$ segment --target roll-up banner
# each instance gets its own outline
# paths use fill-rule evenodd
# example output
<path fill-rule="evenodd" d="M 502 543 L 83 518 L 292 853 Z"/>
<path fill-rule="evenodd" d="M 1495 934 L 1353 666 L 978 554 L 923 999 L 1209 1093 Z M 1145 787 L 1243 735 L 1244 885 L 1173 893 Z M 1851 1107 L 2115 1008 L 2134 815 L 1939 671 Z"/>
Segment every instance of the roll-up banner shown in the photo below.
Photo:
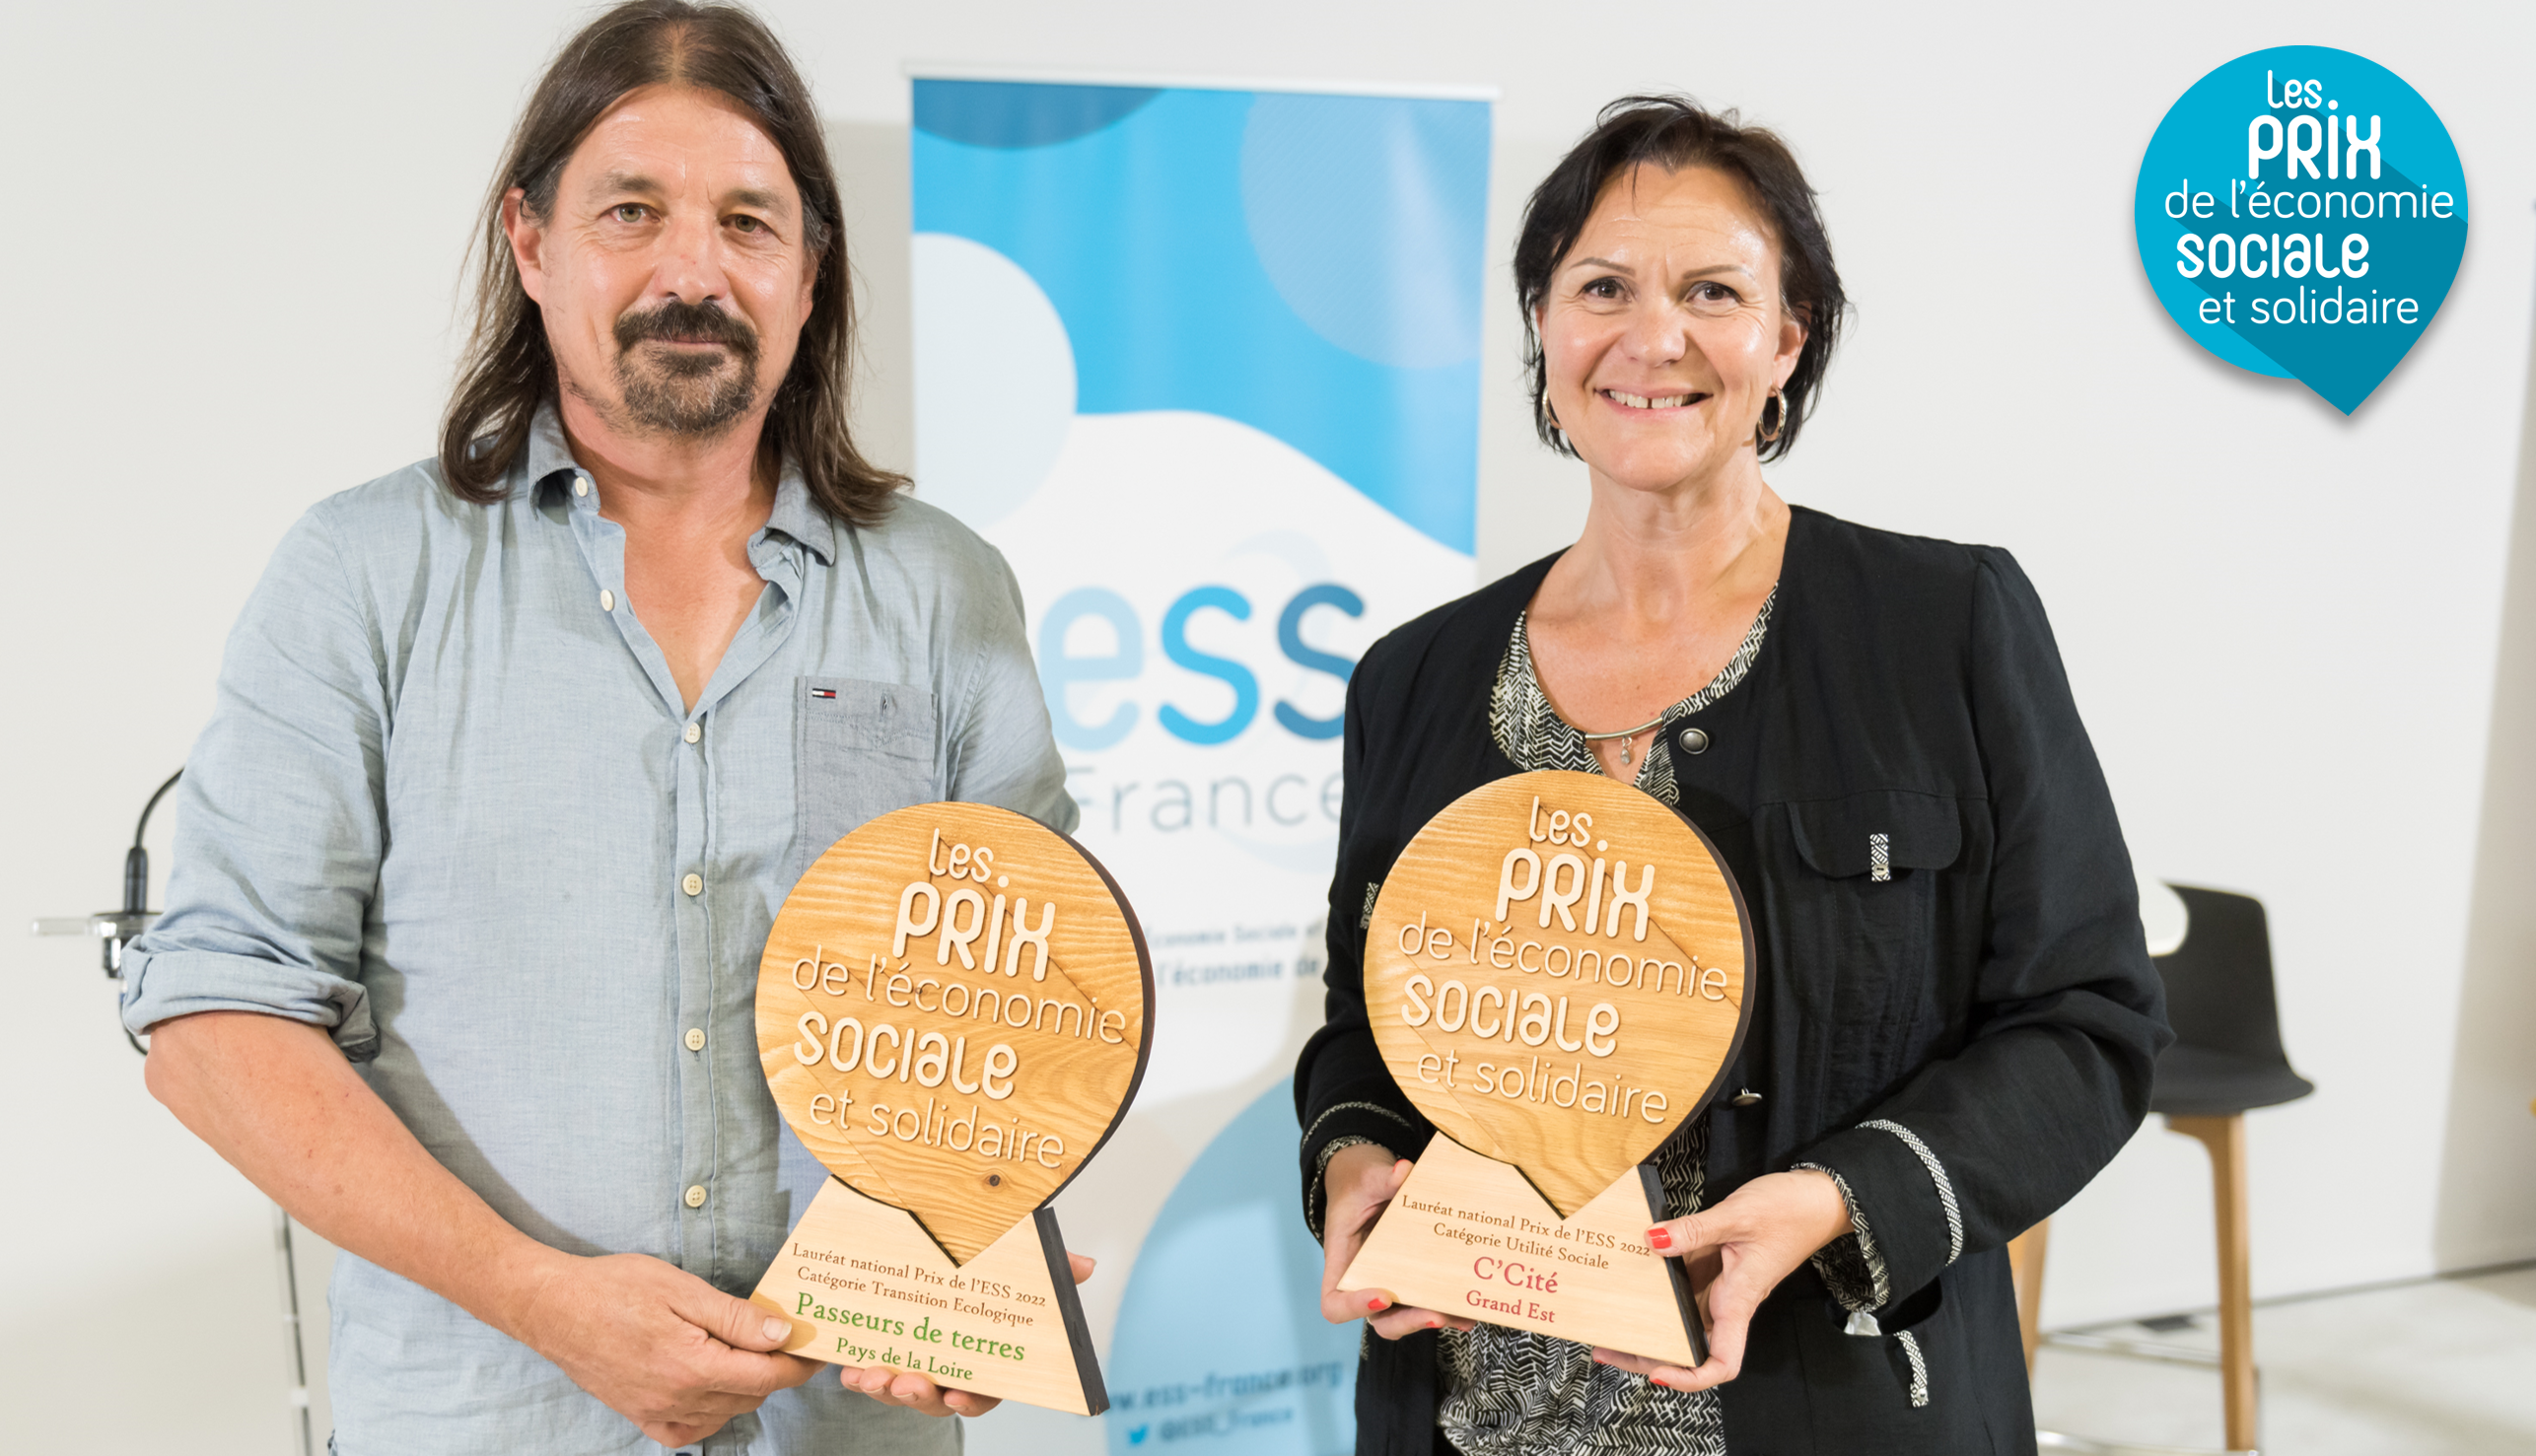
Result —
<path fill-rule="evenodd" d="M 1077 833 L 1139 909 L 1153 949 L 1156 1043 L 1137 1105 L 1103 1156 L 1058 1203 L 1070 1242 L 1102 1262 L 1083 1300 L 1114 1404 L 1095 1420 L 1008 1407 L 968 1427 L 981 1452 L 1324 1453 L 1350 1450 L 1358 1328 L 1328 1326 L 1316 1311 L 1320 1254 L 1300 1221 L 1290 1079 L 1295 1053 L 1319 1020 L 1323 924 L 1339 817 L 1344 690 L 1355 660 L 1385 630 L 1473 587 L 1485 213 L 1491 120 L 1488 94 L 1178 85 L 1096 85 L 925 74 L 914 81 L 913 259 L 917 491 L 1000 547 L 1018 578 L 1049 710 L 1083 818 Z"/>

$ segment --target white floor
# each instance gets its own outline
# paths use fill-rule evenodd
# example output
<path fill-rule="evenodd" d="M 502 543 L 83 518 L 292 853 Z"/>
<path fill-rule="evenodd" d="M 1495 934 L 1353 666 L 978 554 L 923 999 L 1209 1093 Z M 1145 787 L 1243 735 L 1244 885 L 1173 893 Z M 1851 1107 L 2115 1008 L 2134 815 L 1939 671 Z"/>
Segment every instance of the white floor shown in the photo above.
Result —
<path fill-rule="evenodd" d="M 2270 1456 L 2484 1456 L 2488 1453 L 2536 1453 L 2536 1266 L 2258 1306 L 2254 1323 L 2262 1408 L 2261 1450 Z M 2039 1428 L 2098 1442 L 2217 1450 L 2223 1439 L 2217 1370 L 2046 1346 L 2037 1359 L 2034 1400 Z M 2087 1333 L 2216 1351 L 2216 1321 L 2204 1314 L 2188 1329 L 2156 1332 L 2134 1325 L 2091 1326 Z"/>

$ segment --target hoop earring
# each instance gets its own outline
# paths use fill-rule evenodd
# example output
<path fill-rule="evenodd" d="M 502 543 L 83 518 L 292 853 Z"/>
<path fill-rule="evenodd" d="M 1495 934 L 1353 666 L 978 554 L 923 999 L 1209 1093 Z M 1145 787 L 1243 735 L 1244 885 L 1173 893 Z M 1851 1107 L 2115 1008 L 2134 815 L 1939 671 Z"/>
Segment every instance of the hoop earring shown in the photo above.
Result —
<path fill-rule="evenodd" d="M 1774 389 L 1766 402 L 1764 416 L 1769 422 L 1766 429 L 1762 430 L 1759 438 L 1763 444 L 1775 443 L 1783 432 L 1787 421 L 1788 409 L 1783 395 Z"/>

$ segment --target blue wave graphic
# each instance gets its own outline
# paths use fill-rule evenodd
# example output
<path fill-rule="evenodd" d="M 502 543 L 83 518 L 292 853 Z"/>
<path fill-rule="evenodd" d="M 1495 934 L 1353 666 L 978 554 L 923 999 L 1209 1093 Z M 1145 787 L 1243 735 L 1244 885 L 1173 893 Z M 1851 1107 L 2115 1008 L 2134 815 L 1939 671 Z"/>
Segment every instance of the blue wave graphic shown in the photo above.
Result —
<path fill-rule="evenodd" d="M 1354 1392 L 1361 1324 L 1331 1325 L 1318 1312 L 1321 1251 L 1299 1215 L 1291 1079 L 1282 1079 L 1235 1118 L 1198 1157 L 1162 1206 L 1130 1274 L 1105 1370 L 1113 1407 L 1106 1419 L 1111 1456 L 1163 1452 L 1176 1456 L 1340 1456 L 1355 1449 Z"/>
<path fill-rule="evenodd" d="M 1159 89 L 1016 83 L 934 81 L 915 85 L 914 127 L 951 141 L 976 146 L 1019 149 L 1053 145 L 1097 131 L 1136 111 L 1161 94 Z"/>
<path fill-rule="evenodd" d="M 1285 441 L 1429 537 L 1464 554 L 1474 551 L 1480 321 L 1490 112 L 1485 103 L 917 80 L 913 167 L 915 231 L 958 235 L 998 250 L 1031 275 L 1056 309 L 1074 348 L 1081 414 L 1193 409 L 1239 421 Z M 1189 461 L 1192 489 L 1205 487 L 1206 461 Z"/>

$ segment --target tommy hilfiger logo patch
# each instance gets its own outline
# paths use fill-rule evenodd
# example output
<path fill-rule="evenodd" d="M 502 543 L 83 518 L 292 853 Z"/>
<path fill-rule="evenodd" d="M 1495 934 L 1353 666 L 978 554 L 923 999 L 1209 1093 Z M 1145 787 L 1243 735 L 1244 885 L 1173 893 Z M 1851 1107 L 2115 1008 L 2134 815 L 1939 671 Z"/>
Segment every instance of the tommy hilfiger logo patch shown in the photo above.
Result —
<path fill-rule="evenodd" d="M 811 688 L 810 692 L 811 697 L 818 699 L 831 700 L 835 699 L 837 695 L 835 689 L 823 688 Z"/>

